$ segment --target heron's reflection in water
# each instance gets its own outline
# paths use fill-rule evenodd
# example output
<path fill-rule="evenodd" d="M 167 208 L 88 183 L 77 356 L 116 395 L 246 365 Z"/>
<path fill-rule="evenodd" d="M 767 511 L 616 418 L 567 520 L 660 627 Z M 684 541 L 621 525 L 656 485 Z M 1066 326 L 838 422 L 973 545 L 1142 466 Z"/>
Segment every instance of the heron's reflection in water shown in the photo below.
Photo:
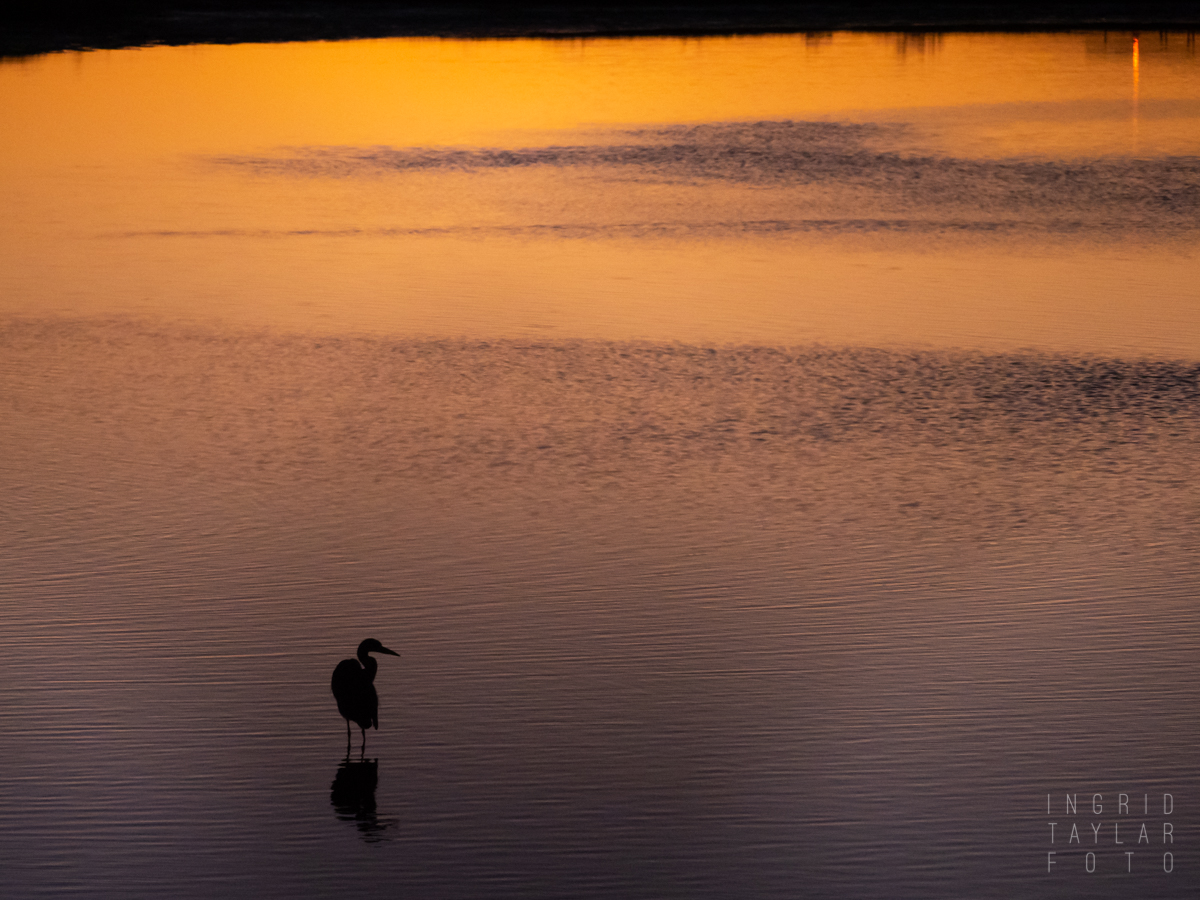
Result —
<path fill-rule="evenodd" d="M 377 842 L 387 839 L 387 830 L 398 824 L 399 820 L 394 818 L 380 818 L 377 813 L 375 793 L 378 782 L 378 759 L 352 761 L 348 756 L 339 765 L 331 786 L 330 800 L 339 819 L 343 821 L 354 822 L 366 842 Z"/>

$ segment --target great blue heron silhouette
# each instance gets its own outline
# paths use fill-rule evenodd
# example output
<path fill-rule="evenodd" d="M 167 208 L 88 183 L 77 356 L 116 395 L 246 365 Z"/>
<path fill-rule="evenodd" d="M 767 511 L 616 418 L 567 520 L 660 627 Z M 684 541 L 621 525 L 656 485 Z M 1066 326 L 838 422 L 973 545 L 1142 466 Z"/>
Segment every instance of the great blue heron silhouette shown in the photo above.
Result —
<path fill-rule="evenodd" d="M 331 679 L 331 688 L 337 702 L 338 711 L 347 720 L 347 746 L 348 752 L 351 741 L 350 721 L 354 721 L 362 729 L 363 741 L 361 750 L 365 751 L 365 730 L 370 727 L 378 728 L 378 697 L 374 685 L 378 662 L 368 654 L 377 652 L 396 656 L 400 654 L 385 647 L 377 639 L 366 639 L 360 643 L 356 653 L 357 659 L 345 659 L 336 666 Z"/>

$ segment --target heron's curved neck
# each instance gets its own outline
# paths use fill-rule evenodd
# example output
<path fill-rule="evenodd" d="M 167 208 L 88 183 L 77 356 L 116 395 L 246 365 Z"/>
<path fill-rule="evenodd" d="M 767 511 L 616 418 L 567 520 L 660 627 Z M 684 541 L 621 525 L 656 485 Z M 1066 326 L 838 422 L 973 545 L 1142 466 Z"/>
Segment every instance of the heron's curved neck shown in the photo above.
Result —
<path fill-rule="evenodd" d="M 368 680 L 373 681 L 376 675 L 378 667 L 378 662 L 365 651 L 360 651 L 357 655 L 364 668 Z"/>

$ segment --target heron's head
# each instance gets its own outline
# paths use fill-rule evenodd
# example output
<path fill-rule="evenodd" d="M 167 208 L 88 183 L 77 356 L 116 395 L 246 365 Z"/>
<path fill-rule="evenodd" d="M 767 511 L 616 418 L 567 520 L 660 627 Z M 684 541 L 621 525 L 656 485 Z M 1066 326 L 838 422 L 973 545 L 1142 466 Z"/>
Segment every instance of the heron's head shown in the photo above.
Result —
<path fill-rule="evenodd" d="M 361 658 L 372 652 L 376 652 L 396 656 L 400 656 L 396 652 L 385 647 L 377 639 L 367 639 L 362 641 L 358 648 L 357 655 Z"/>

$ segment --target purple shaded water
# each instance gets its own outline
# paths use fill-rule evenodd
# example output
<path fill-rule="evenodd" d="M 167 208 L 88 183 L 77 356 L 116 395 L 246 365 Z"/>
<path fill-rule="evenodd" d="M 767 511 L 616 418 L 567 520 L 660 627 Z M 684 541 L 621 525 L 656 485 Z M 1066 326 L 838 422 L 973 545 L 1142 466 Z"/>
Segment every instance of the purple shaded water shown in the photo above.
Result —
<path fill-rule="evenodd" d="M 432 341 L 240 332 L 118 321 L 10 322 L 0 334 L 0 478 L 6 495 L 0 545 L 0 746 L 0 816 L 6 891 L 12 897 L 293 896 L 552 897 L 1062 897 L 1191 896 L 1195 883 L 1197 670 L 1196 364 L 1061 356 L 596 342 Z M 370 635 L 402 653 L 380 663 L 380 730 L 369 735 L 365 765 L 344 773 L 345 733 L 327 684 L 334 664 Z M 1109 812 L 1076 820 L 1150 827 L 1128 874 L 1123 846 L 1050 846 L 1046 799 L 1105 794 Z M 1173 794 L 1173 874 L 1162 873 L 1161 814 L 1112 816 L 1117 794 Z M 1098 872 L 1084 872 L 1086 849 L 1098 853 Z"/>

